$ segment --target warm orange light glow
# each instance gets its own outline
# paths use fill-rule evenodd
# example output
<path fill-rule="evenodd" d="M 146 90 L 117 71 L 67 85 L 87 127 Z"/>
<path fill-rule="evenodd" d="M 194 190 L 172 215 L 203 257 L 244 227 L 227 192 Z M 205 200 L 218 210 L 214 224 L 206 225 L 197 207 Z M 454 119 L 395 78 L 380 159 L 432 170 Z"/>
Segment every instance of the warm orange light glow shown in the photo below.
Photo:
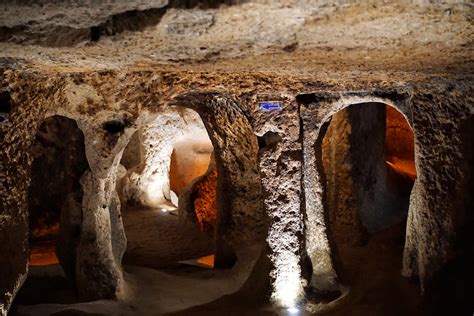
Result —
<path fill-rule="evenodd" d="M 198 264 L 211 268 L 214 268 L 214 263 L 215 257 L 214 255 L 210 255 L 208 256 L 202 257 L 197 259 Z"/>
<path fill-rule="evenodd" d="M 196 197 L 194 201 L 194 206 L 196 215 L 201 227 L 201 230 L 207 233 L 213 233 L 217 217 L 216 199 L 217 185 L 217 171 L 215 170 L 206 175 L 205 179 L 196 186 Z"/>
<path fill-rule="evenodd" d="M 412 181 L 414 181 L 416 177 L 416 172 L 414 158 L 414 135 L 404 116 L 394 108 L 387 105 L 386 108 L 386 128 L 385 145 L 386 163 L 394 171 L 407 177 Z"/>
<path fill-rule="evenodd" d="M 179 195 L 185 187 L 189 185 L 194 179 L 206 173 L 211 159 L 211 151 L 197 152 L 192 148 L 197 146 L 198 142 L 183 143 L 177 144 L 172 153 L 171 158 L 169 175 L 170 179 L 170 189 Z M 205 145 L 201 145 L 201 147 L 205 147 Z"/>
<path fill-rule="evenodd" d="M 402 160 L 395 157 L 390 157 L 386 162 L 388 166 L 398 173 L 406 176 L 412 180 L 413 182 L 416 178 L 416 170 L 413 161 L 406 160 Z"/>
<path fill-rule="evenodd" d="M 30 265 L 34 266 L 38 266 L 49 265 L 58 263 L 58 259 L 56 255 L 55 247 L 57 235 L 59 234 L 59 224 L 58 223 L 51 225 L 46 225 L 33 229 L 31 233 L 31 240 Z"/>
<path fill-rule="evenodd" d="M 35 266 L 41 266 L 54 264 L 58 264 L 58 259 L 56 255 L 55 246 L 55 240 L 48 240 L 50 241 L 37 242 L 32 245 L 30 256 L 30 265 Z"/>

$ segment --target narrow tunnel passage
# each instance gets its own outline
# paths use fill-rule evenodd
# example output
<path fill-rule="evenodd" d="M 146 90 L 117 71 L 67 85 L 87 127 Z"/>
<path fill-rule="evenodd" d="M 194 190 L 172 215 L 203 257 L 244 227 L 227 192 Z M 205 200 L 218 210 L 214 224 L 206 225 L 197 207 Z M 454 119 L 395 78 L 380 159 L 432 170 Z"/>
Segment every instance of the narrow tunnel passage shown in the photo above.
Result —
<path fill-rule="evenodd" d="M 123 206 L 123 220 L 128 242 L 128 246 L 124 258 L 124 263 L 155 268 L 178 269 L 183 267 L 179 262 L 210 256 L 203 266 L 213 267 L 214 238 L 217 210 L 215 206 L 216 200 L 217 174 L 213 156 L 213 147 L 202 121 L 197 113 L 191 110 L 179 108 L 166 110 L 150 123 L 138 130 L 127 147 L 121 160 L 122 178 L 119 190 Z"/>
<path fill-rule="evenodd" d="M 30 265 L 39 266 L 59 263 L 56 253 L 56 247 L 58 240 L 65 231 L 60 234 L 60 221 L 62 210 L 68 212 L 71 203 L 77 204 L 80 208 L 82 196 L 82 189 L 80 183 L 80 178 L 88 168 L 84 145 L 84 137 L 74 120 L 59 116 L 53 116 L 45 119 L 38 130 L 32 150 L 33 160 L 31 171 L 31 182 L 29 190 L 28 199 L 31 250 Z M 79 225 L 74 233 L 78 235 L 80 227 Z"/>
<path fill-rule="evenodd" d="M 83 194 L 80 180 L 82 176 L 89 168 L 85 152 L 84 135 L 74 120 L 58 115 L 45 118 L 37 131 L 31 150 L 33 161 L 31 168 L 31 181 L 28 192 L 30 259 L 30 265 L 28 278 L 15 299 L 15 304 L 23 304 L 27 305 L 40 303 L 71 302 L 76 301 L 74 284 L 76 249 L 81 229 L 82 199 Z"/>

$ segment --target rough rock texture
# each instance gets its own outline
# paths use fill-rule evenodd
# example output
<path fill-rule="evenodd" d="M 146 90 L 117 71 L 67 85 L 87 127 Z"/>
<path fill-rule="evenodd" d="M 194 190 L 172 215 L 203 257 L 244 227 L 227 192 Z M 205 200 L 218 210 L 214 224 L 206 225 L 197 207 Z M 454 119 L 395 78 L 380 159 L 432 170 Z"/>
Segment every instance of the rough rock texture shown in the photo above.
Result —
<path fill-rule="evenodd" d="M 264 138 L 266 143 L 268 143 L 268 148 L 261 153 L 260 162 L 260 169 L 268 171 L 261 172 L 263 187 L 267 187 L 265 197 L 266 202 L 265 202 L 267 213 L 270 218 L 270 232 L 275 231 L 275 233 L 270 233 L 268 240 L 269 242 L 269 249 L 267 253 L 270 259 L 270 265 L 266 266 L 274 272 L 272 275 L 274 281 L 267 281 L 274 285 L 274 292 L 278 302 L 278 296 L 277 284 L 282 284 L 286 286 L 289 279 L 296 281 L 296 284 L 302 284 L 296 286 L 296 288 L 300 287 L 300 292 L 302 296 L 302 288 L 303 282 L 300 274 L 293 275 L 285 274 L 286 271 L 294 273 L 295 269 L 299 269 L 301 254 L 298 249 L 301 245 L 299 239 L 302 233 L 302 228 L 301 223 L 302 216 L 299 210 L 300 192 L 298 189 L 298 179 L 302 176 L 296 170 L 300 170 L 296 167 L 291 167 L 295 164 L 298 165 L 298 158 L 292 158 L 292 150 L 289 151 L 290 158 L 284 158 L 284 150 L 278 152 L 278 144 L 282 144 L 279 138 L 289 137 L 288 141 L 286 141 L 287 147 L 293 149 L 298 142 L 299 135 L 298 118 L 298 111 L 294 108 L 291 110 L 287 108 L 288 117 L 281 114 L 286 112 L 273 111 L 275 112 L 267 111 L 262 111 L 256 107 L 251 107 L 254 119 L 252 121 L 258 134 L 262 136 L 266 134 Z M 330 95 L 326 97 L 333 101 L 331 102 L 322 102 L 318 108 L 321 109 L 316 113 L 323 118 L 313 121 L 322 122 L 326 121 L 329 116 L 338 111 L 349 104 L 365 102 L 380 102 L 393 105 L 393 102 L 397 102 L 399 109 L 403 112 L 407 113 L 407 109 L 410 109 L 414 112 L 413 115 L 420 112 L 415 112 L 416 106 L 408 107 L 408 104 L 420 104 L 417 106 L 427 106 L 428 103 L 422 99 L 418 103 L 414 103 L 414 100 L 418 100 L 417 97 L 420 93 L 416 85 L 413 84 L 409 87 L 414 95 L 410 99 L 410 103 L 405 99 L 398 96 L 388 89 L 385 94 L 380 91 L 385 86 L 379 86 L 377 91 L 372 87 L 369 91 L 359 97 L 350 94 L 343 99 L 343 101 L 339 100 L 339 96 Z M 418 230 L 410 231 L 410 225 L 414 225 L 413 221 L 409 221 L 409 235 L 407 238 L 407 251 L 409 262 L 412 263 L 417 262 L 417 264 L 407 266 L 418 270 L 418 267 L 424 267 L 427 263 L 423 257 L 420 257 L 419 261 L 413 261 L 413 258 L 417 258 L 417 252 L 410 252 L 411 246 L 427 243 L 424 245 L 430 245 L 425 241 L 418 241 L 415 243 L 418 234 L 422 234 L 423 230 Z M 461 86 L 454 88 L 451 96 L 464 100 L 464 102 L 456 102 L 457 105 L 461 104 L 466 107 L 460 109 L 461 113 L 471 113 L 468 107 L 472 107 L 472 103 L 466 102 L 469 89 L 467 89 Z M 210 109 L 215 109 L 212 111 L 219 109 L 223 109 L 226 107 L 212 107 L 212 100 L 217 96 L 214 94 L 204 94 L 211 98 L 211 101 L 193 102 L 183 102 L 195 107 L 199 113 L 199 110 L 197 104 L 210 104 Z M 113 72 L 101 75 L 99 74 L 95 74 L 90 77 L 86 75 L 81 75 L 83 79 L 81 80 L 89 80 L 91 89 L 96 89 L 100 87 L 93 83 L 97 76 L 107 75 L 110 81 L 114 77 L 112 76 Z M 421 130 L 421 132 L 418 131 L 416 124 L 414 124 L 414 129 L 417 142 L 416 143 L 416 151 L 418 156 L 420 142 L 420 136 L 423 140 L 423 135 L 431 135 L 432 130 L 426 131 Z M 135 90 L 135 94 L 138 99 L 130 98 L 128 99 L 130 103 L 136 104 L 140 101 L 141 104 L 150 104 L 145 94 L 139 92 Z M 307 234 L 310 229 L 310 222 L 308 220 L 306 235 L 310 242 L 307 241 L 307 246 L 305 247 L 309 250 L 309 245 L 313 236 L 319 236 L 320 240 L 327 240 L 326 234 Z M 144 72 L 144 79 L 137 79 L 141 77 L 136 73 L 134 73 L 129 76 L 130 80 L 130 84 L 140 82 L 144 80 L 149 83 L 152 83 Z M 421 189 L 417 188 L 421 180 L 428 181 L 428 183 L 423 185 L 433 185 L 433 182 L 429 182 L 426 177 L 420 176 L 415 185 L 414 194 L 419 193 Z M 439 240 L 444 240 L 445 244 L 445 249 L 451 249 L 454 245 L 447 240 L 444 239 L 446 235 L 439 234 Z M 417 210 L 421 210 L 421 212 L 426 212 L 429 210 L 413 204 L 416 199 L 422 199 L 416 196 L 412 198 L 412 204 L 410 212 L 413 212 L 414 206 L 418 207 Z M 269 96 L 255 95 L 253 100 L 262 100 L 270 98 L 283 98 L 280 96 Z M 14 76 L 10 72 L 9 77 L 10 82 L 21 82 L 27 78 L 21 79 Z M 8 124 L 12 124 L 21 118 L 14 111 L 12 114 L 12 119 Z M 242 104 L 256 104 L 247 96 L 241 99 L 243 100 Z M 294 242 L 278 242 L 279 238 L 283 238 L 286 240 L 284 236 L 288 236 L 289 239 L 294 238 Z M 7 149 L 3 154 L 8 154 L 12 152 L 13 148 L 20 148 L 16 145 L 9 145 L 11 149 Z M 417 169 L 419 172 L 423 172 L 423 165 L 417 159 Z M 280 180 L 282 174 L 286 174 L 292 180 L 286 181 Z M 5 263 L 5 267 L 10 266 L 19 266 L 15 263 L 9 261 Z M 434 255 L 440 263 L 440 267 L 444 259 L 439 255 Z M 99 122 L 103 122 L 102 116 L 97 112 L 97 117 L 94 121 L 98 120 Z M 461 206 L 457 208 L 457 214 L 462 213 L 462 210 L 466 210 L 466 208 Z M 105 253 L 107 257 L 114 257 L 111 249 Z M 15 160 L 6 160 L 12 164 L 8 165 L 17 169 L 18 165 L 11 162 Z M 280 297 L 281 301 L 279 301 L 280 304 L 291 304 L 291 303 Z M 195 82 L 199 82 L 199 76 L 187 79 Z M 109 136 L 105 139 L 107 144 L 110 144 L 110 139 L 114 143 L 114 139 Z M 458 117 L 459 110 L 454 110 L 451 115 Z M 78 91 L 85 89 L 86 84 L 82 84 L 82 86 L 77 87 Z M 306 213 L 309 213 L 308 206 L 315 205 L 314 203 L 306 205 Z M 321 248 L 329 254 L 330 252 L 329 247 Z M 308 169 L 304 169 L 305 179 L 308 175 Z M 405 90 L 401 89 L 398 92 L 403 96 Z M 104 135 L 104 133 L 96 130 L 97 135 Z M 250 204 L 249 198 L 247 194 L 245 201 Z M 102 191 L 95 189 L 98 187 L 94 186 L 94 190 L 99 193 Z M 293 258 L 290 264 L 287 265 L 289 258 Z M 97 170 L 91 164 L 91 171 Z M 306 194 L 308 194 L 308 186 L 305 185 Z M 294 217 L 289 217 L 285 214 L 294 214 Z M 318 256 L 318 263 L 324 256 Z M 105 157 L 114 156 L 113 154 L 106 154 Z M 305 164 L 309 162 L 309 158 L 305 158 Z M 285 227 L 295 227 L 288 231 Z M 113 265 L 111 270 L 116 271 L 115 265 Z M 59 100 L 64 100 L 59 97 L 63 94 L 58 93 Z M 271 133 L 265 133 L 273 130 L 276 135 Z M 102 124 L 97 124 L 98 128 L 102 128 Z M 290 205 L 286 197 L 290 196 Z M 433 195 L 420 195 L 425 197 L 427 196 L 431 197 Z M 130 138 L 133 130 L 128 133 Z M 91 140 L 90 144 L 92 145 L 92 138 L 85 137 Z M 61 84 L 56 84 L 56 87 L 61 87 Z M 29 116 L 32 121 L 35 116 Z M 426 274 L 423 274 L 423 281 L 426 277 Z M 22 94 L 25 98 L 29 94 Z M 23 99 L 16 99 L 18 103 Z M 11 174 L 9 180 L 14 179 Z M 293 117 L 292 121 L 287 118 L 289 117 Z M 432 169 L 431 172 L 436 172 L 436 169 Z M 100 89 L 105 92 L 107 90 L 103 88 Z M 97 214 L 98 210 L 91 212 Z M 284 280 L 280 283 L 276 282 L 279 280 Z M 47 85 L 47 80 L 42 83 Z M 120 78 L 121 74 L 117 74 L 118 78 Z M 444 98 L 448 105 L 453 103 L 449 103 Z M 133 87 L 137 87 L 133 85 L 131 89 L 133 92 Z M 19 185 L 14 188 L 21 188 Z M 212 75 L 208 78 L 212 80 Z M 67 82 L 67 80 L 62 80 L 62 82 Z M 32 115 L 31 110 L 28 115 Z M 413 117 L 409 113 L 408 117 Z M 450 115 L 450 120 L 454 118 Z M 234 119 L 232 124 L 236 124 Z M 275 177 L 276 173 L 280 177 Z M 282 196 L 280 192 L 285 192 Z M 27 256 L 23 260 L 27 261 Z M 107 87 L 114 86 L 109 84 Z M 311 131 L 318 130 L 316 129 L 311 129 Z M 213 147 L 217 148 L 216 143 Z M 295 102 L 293 106 L 297 107 Z M 282 132 L 278 133 L 280 128 Z M 119 143 L 125 143 L 125 140 Z M 9 226 L 3 226 L 4 229 Z M 148 109 L 152 110 L 153 106 Z M 280 221 L 284 219 L 284 223 Z M 16 86 L 12 85 L 13 89 Z M 135 103 L 131 100 L 136 100 Z M 132 108 L 128 111 L 133 111 Z M 290 195 L 286 192 L 291 192 Z M 295 232 L 300 231 L 300 234 Z M 13 245 L 16 242 L 12 241 Z M 147 74 L 149 75 L 153 76 L 153 74 Z M 174 82 L 172 80 L 167 82 Z M 454 107 L 451 105 L 447 107 Z M 89 159 L 89 161 L 95 161 L 90 159 Z M 422 225 L 417 227 L 424 227 Z M 274 82 L 277 84 L 277 80 Z M 431 146 L 431 144 L 425 146 Z M 222 157 L 226 157 L 224 154 Z M 286 159 L 292 159 L 287 161 Z M 256 205 L 254 202 L 252 205 Z M 272 217 L 275 219 L 272 221 Z M 294 290 L 292 293 L 296 293 Z M 289 254 L 294 254 L 290 256 Z M 417 270 L 412 270 L 416 272 Z"/>
<path fill-rule="evenodd" d="M 333 241 L 332 249 L 337 250 L 335 246 L 347 244 L 354 246 L 365 244 L 369 233 L 374 233 L 391 226 L 405 219 L 408 209 L 411 182 L 395 172 L 386 164 L 386 105 L 376 103 L 363 103 L 352 105 L 333 115 L 326 132 L 322 131 L 322 149 L 320 139 L 314 147 L 317 153 L 322 151 L 323 168 L 322 173 L 325 202 L 324 207 L 329 239 Z M 314 281 L 314 287 L 321 288 L 325 284 L 324 280 Z M 395 146 L 404 143 L 397 139 Z M 413 153 L 413 148 L 407 148 L 408 153 Z M 406 122 L 408 132 L 412 132 Z M 405 119 L 400 113 L 401 119 Z"/>
<path fill-rule="evenodd" d="M 207 233 L 212 234 L 214 233 L 216 225 L 217 213 L 216 201 L 217 183 L 218 173 L 217 175 L 217 170 L 214 169 L 207 173 L 202 180 L 195 187 L 194 210 L 196 216 L 201 228 L 201 230 Z"/>
<path fill-rule="evenodd" d="M 392 157 L 396 157 L 400 159 L 409 160 L 414 162 L 414 141 L 413 132 L 403 115 L 394 108 L 386 105 L 386 124 L 385 147 L 385 154 L 387 158 Z"/>
<path fill-rule="evenodd" d="M 123 264 L 127 266 L 133 265 L 161 269 L 173 269 L 177 271 L 184 266 L 178 261 L 190 260 L 209 255 L 214 253 L 215 241 L 213 237 L 201 231 L 199 225 L 196 221 L 191 221 L 181 222 L 179 218 L 170 213 L 164 213 L 160 210 L 140 209 L 128 209 L 123 212 L 123 221 L 127 238 L 127 248 L 123 258 Z"/>
<path fill-rule="evenodd" d="M 403 179 L 390 169 L 385 162 L 386 108 L 383 104 L 370 103 L 351 106 L 348 110 L 352 128 L 350 139 L 350 145 L 352 168 L 351 173 L 358 203 L 359 214 L 362 225 L 371 233 L 387 228 L 405 219 L 407 214 L 411 185 L 403 186 Z"/>
<path fill-rule="evenodd" d="M 359 206 L 357 202 L 356 188 L 354 187 L 351 175 L 352 171 L 352 163 L 350 147 L 350 142 L 352 127 L 347 108 L 333 115 L 322 141 L 322 157 L 324 177 L 326 186 L 325 187 L 327 214 L 328 223 L 331 229 L 330 233 L 333 240 L 346 242 L 359 243 L 363 240 L 365 231 L 361 223 L 359 212 Z"/>
<path fill-rule="evenodd" d="M 429 280 L 449 262 L 454 259 L 459 251 L 467 253 L 465 241 L 467 236 L 462 233 L 464 226 L 470 222 L 461 223 L 458 218 L 469 218 L 469 209 L 470 203 L 466 201 L 468 195 L 471 171 L 467 171 L 466 163 L 469 159 L 466 155 L 463 130 L 472 123 L 473 108 L 469 98 L 466 98 L 462 91 L 468 92 L 470 89 L 454 90 L 438 88 L 429 92 L 420 92 L 417 98 L 412 100 L 413 116 L 413 124 L 415 135 L 415 158 L 418 176 L 412 195 L 408 220 L 403 273 L 408 276 L 419 275 L 421 280 L 422 287 L 426 286 Z M 442 91 L 446 94 L 443 98 L 434 96 Z M 445 289 L 447 294 L 450 289 Z"/>
<path fill-rule="evenodd" d="M 259 164 L 262 184 L 264 192 L 264 205 L 269 224 L 266 241 L 267 245 L 264 249 L 260 260 L 249 280 L 248 284 L 258 281 L 257 285 L 250 285 L 260 289 L 260 293 L 257 292 L 257 297 L 264 295 L 270 295 L 270 300 L 278 306 L 291 307 L 298 303 L 304 296 L 304 289 L 306 282 L 302 275 L 305 258 L 304 254 L 303 229 L 304 225 L 301 200 L 302 196 L 301 183 L 301 163 L 300 124 L 296 103 L 287 95 L 262 95 L 259 100 L 281 100 L 281 110 L 264 112 L 256 117 L 256 131 L 260 138 Z M 270 293 L 264 294 L 268 286 L 270 287 Z M 270 280 L 265 276 L 270 274 Z"/>
<path fill-rule="evenodd" d="M 116 297 L 122 285 L 120 261 L 123 241 L 115 190 L 115 180 L 121 154 L 133 133 L 173 101 L 196 110 L 202 118 L 217 153 L 219 209 L 218 241 L 222 252 L 227 252 L 257 231 L 268 231 L 267 246 L 243 290 L 285 306 L 296 304 L 303 296 L 307 279 L 315 286 L 320 274 L 330 284 L 336 278 L 324 214 L 322 163 L 314 149 L 323 124 L 330 116 L 351 104 L 366 102 L 379 102 L 394 106 L 406 116 L 414 131 L 417 178 L 411 196 L 404 259 L 404 275 L 419 276 L 423 289 L 439 304 L 435 294 L 449 292 L 464 270 L 458 258 L 472 258 L 472 147 L 473 84 L 472 6 L 468 3 L 437 3 L 402 1 L 378 3 L 289 0 L 249 2 L 215 9 L 195 9 L 145 7 L 149 2 L 101 3 L 97 6 L 85 2 L 73 8 L 56 5 L 44 0 L 42 6 L 25 7 L 26 1 L 2 3 L 0 55 L 0 182 L 0 260 L 0 310 L 4 315 L 27 274 L 28 254 L 27 193 L 32 156 L 31 145 L 39 126 L 45 117 L 57 114 L 75 119 L 85 136 L 86 152 L 91 171 L 84 179 L 83 221 L 78 256 L 79 268 L 91 264 L 91 258 L 97 258 L 93 268 L 77 272 L 79 290 L 88 298 Z M 269 111 L 259 108 L 257 101 L 282 100 L 282 110 Z M 120 15 L 128 10 L 146 10 L 159 9 L 150 16 L 138 12 Z M 85 37 L 75 32 L 81 22 L 87 23 Z M 40 47 L 30 44 L 41 38 L 47 39 Z M 262 149 L 258 155 L 257 141 L 253 135 L 259 135 Z M 107 27 L 90 30 L 97 22 Z M 90 18 L 81 19 L 86 11 L 91 13 Z M 268 223 L 261 217 L 264 212 L 268 217 Z M 469 302 L 468 296 L 459 305 Z"/>
<path fill-rule="evenodd" d="M 0 39 L 7 42 L 39 44 L 46 46 L 68 46 L 89 41 L 96 41 L 103 35 L 114 35 L 126 31 L 135 31 L 158 22 L 164 12 L 161 8 L 168 4 L 168 0 L 154 1 L 140 1 L 136 2 L 118 1 L 111 5 L 104 1 L 96 1 L 94 14 L 90 14 L 87 1 L 77 1 L 73 3 L 69 0 L 64 1 L 15 1 L 2 10 L 1 18 Z M 20 17 L 28 20 L 26 25 L 16 19 Z M 76 5 L 75 11 L 71 12 L 71 5 Z"/>
<path fill-rule="evenodd" d="M 140 130 L 137 130 L 133 135 L 128 144 L 124 150 L 120 163 L 123 167 L 124 174 L 121 174 L 121 178 L 124 177 L 127 170 L 139 168 L 139 166 L 143 165 L 144 148 L 143 144 L 142 137 Z"/>
<path fill-rule="evenodd" d="M 218 212 L 216 236 L 216 248 L 215 267 L 231 267 L 235 262 L 234 248 L 242 246 L 260 238 L 264 228 L 261 200 L 261 187 L 257 162 L 257 156 L 258 146 L 248 119 L 248 115 L 235 100 L 225 95 L 214 93 L 209 94 L 203 93 L 191 93 L 177 96 L 173 100 L 173 104 L 189 107 L 199 113 L 205 125 L 214 148 L 214 156 L 216 161 L 218 178 L 217 183 L 217 208 Z M 232 192 L 228 188 L 228 184 L 232 184 Z"/>
<path fill-rule="evenodd" d="M 355 242 L 363 237 L 362 224 L 365 216 L 370 220 L 376 218 L 373 205 L 379 206 L 378 213 L 384 216 L 385 206 L 376 200 L 384 197 L 386 171 L 384 162 L 385 106 L 373 108 L 364 108 L 359 104 L 356 109 L 351 108 L 344 113 L 335 115 L 333 127 L 331 122 L 328 127 L 324 125 L 333 115 L 351 105 L 374 101 L 392 104 L 390 100 L 371 96 L 347 96 L 340 99 L 336 95 L 326 94 L 301 97 L 304 138 L 304 183 L 306 198 L 306 230 L 307 250 L 313 266 L 311 284 L 313 288 L 323 290 L 333 290 L 337 277 L 332 258 L 334 254 L 330 245 L 330 238 Z M 342 236 L 332 236 L 328 230 L 329 221 L 337 224 L 334 230 L 347 232 Z M 328 137 L 335 137 L 334 141 L 329 138 L 324 145 L 323 137 L 327 129 Z M 406 106 L 401 98 L 399 107 L 405 110 Z M 377 172 L 382 177 L 376 181 L 369 178 L 377 178 Z M 346 204 L 338 198 L 349 200 Z M 325 214 L 325 209 L 332 210 Z M 366 110 L 365 116 L 360 114 Z M 338 150 L 338 155 L 333 151 Z"/>
<path fill-rule="evenodd" d="M 138 146 L 135 141 L 130 146 L 142 148 L 141 152 L 131 149 L 132 153 L 141 154 L 141 158 L 137 158 L 141 163 L 134 166 L 130 169 L 126 179 L 123 193 L 126 199 L 147 207 L 159 207 L 171 200 L 170 193 L 170 172 L 173 150 L 176 145 L 188 138 L 201 140 L 204 142 L 210 142 L 202 121 L 196 112 L 185 108 L 178 108 L 176 109 L 167 109 L 158 113 L 156 117 L 140 129 L 137 139 L 142 143 Z M 127 156 L 133 156 L 129 152 Z"/>

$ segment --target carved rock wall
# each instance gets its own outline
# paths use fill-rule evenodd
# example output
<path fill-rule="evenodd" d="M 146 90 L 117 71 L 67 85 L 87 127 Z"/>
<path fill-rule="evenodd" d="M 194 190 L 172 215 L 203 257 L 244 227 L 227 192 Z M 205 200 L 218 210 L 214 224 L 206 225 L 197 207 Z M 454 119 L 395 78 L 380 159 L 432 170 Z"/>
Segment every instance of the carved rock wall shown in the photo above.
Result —
<path fill-rule="evenodd" d="M 149 71 L 151 70 L 47 73 L 36 73 L 11 69 L 3 73 L 2 86 L 11 96 L 12 108 L 8 122 L 0 126 L 2 171 L 0 251 L 10 256 L 0 256 L 0 267 L 7 277 L 0 279 L 3 309 L 7 308 L 26 275 L 28 259 L 26 194 L 29 180 L 30 146 L 40 122 L 47 116 L 58 114 L 74 118 L 85 135 L 87 158 L 92 172 L 83 179 L 84 192 L 82 229 L 78 257 L 77 283 L 85 298 L 117 297 L 125 285 L 121 277 L 120 257 L 124 243 L 115 190 L 116 175 L 122 152 L 135 131 L 144 125 L 159 108 L 170 101 L 194 109 L 201 117 L 215 148 L 219 179 L 218 186 L 218 233 L 224 254 L 247 241 L 267 235 L 262 254 L 244 290 L 271 299 L 279 305 L 291 306 L 304 297 L 304 286 L 317 274 L 321 261 L 325 265 L 328 278 L 337 276 L 333 273 L 331 251 L 324 216 L 323 186 L 314 149 L 322 125 L 332 115 L 350 104 L 366 102 L 380 102 L 396 106 L 408 119 L 415 132 L 415 159 L 418 175 L 411 197 L 405 254 L 405 275 L 419 275 L 425 289 L 431 288 L 431 280 L 459 253 L 469 250 L 466 244 L 459 249 L 459 240 L 467 240 L 460 219 L 468 218 L 472 200 L 467 199 L 473 167 L 468 163 L 470 134 L 468 129 L 474 108 L 472 87 L 462 80 L 455 84 L 444 78 L 431 79 L 429 85 L 422 83 L 424 79 L 408 75 L 386 82 L 349 80 L 343 87 L 322 79 L 313 81 L 309 78 L 281 77 L 277 74 L 226 74 Z M 275 111 L 264 111 L 258 107 L 257 100 L 280 99 L 283 109 Z M 315 91 L 338 91 L 329 93 L 315 92 L 316 100 L 307 103 L 295 101 L 297 95 Z M 260 151 L 256 136 L 260 137 Z"/>

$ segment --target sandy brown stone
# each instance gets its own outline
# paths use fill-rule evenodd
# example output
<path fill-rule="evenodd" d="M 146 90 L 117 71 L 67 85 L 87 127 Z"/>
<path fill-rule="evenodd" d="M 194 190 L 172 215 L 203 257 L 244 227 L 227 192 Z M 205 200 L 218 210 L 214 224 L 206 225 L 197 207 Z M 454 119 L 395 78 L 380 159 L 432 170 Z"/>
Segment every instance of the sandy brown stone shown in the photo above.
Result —
<path fill-rule="evenodd" d="M 240 294 L 286 307 L 302 302 L 308 286 L 335 287 L 338 279 L 325 212 L 325 201 L 322 153 L 318 148 L 329 118 L 352 104 L 376 102 L 392 106 L 404 115 L 413 130 L 416 179 L 410 198 L 403 258 L 403 275 L 420 279 L 421 290 L 435 302 L 457 288 L 454 280 L 470 280 L 466 263 L 472 259 L 472 132 L 474 107 L 472 67 L 472 6 L 468 3 L 438 3 L 399 1 L 376 4 L 362 1 L 338 3 L 299 0 L 259 1 L 209 1 L 201 8 L 193 2 L 122 2 L 90 4 L 81 0 L 72 9 L 70 1 L 42 1 L 40 5 L 25 0 L 0 4 L 0 115 L 0 147 L 0 261 L 0 314 L 5 314 L 26 277 L 29 257 L 27 194 L 30 182 L 34 140 L 43 119 L 58 114 L 75 120 L 85 136 L 85 149 L 90 170 L 83 178 L 82 220 L 75 270 L 78 291 L 85 299 L 116 298 L 127 291 L 121 264 L 125 243 L 116 179 L 122 154 L 133 135 L 175 105 L 197 111 L 214 146 L 218 172 L 217 207 L 217 266 L 230 266 L 239 256 L 237 248 L 254 244 L 264 248 Z M 146 156 L 146 147 L 125 153 L 124 166 L 132 170 L 138 163 L 129 157 L 136 151 Z M 258 101 L 279 101 L 280 109 L 270 111 L 259 107 Z M 473 301 L 468 293 L 455 304 L 463 306 Z M 471 293 L 468 281 L 460 285 L 460 292 Z M 345 172 L 337 167 L 339 176 Z"/>

